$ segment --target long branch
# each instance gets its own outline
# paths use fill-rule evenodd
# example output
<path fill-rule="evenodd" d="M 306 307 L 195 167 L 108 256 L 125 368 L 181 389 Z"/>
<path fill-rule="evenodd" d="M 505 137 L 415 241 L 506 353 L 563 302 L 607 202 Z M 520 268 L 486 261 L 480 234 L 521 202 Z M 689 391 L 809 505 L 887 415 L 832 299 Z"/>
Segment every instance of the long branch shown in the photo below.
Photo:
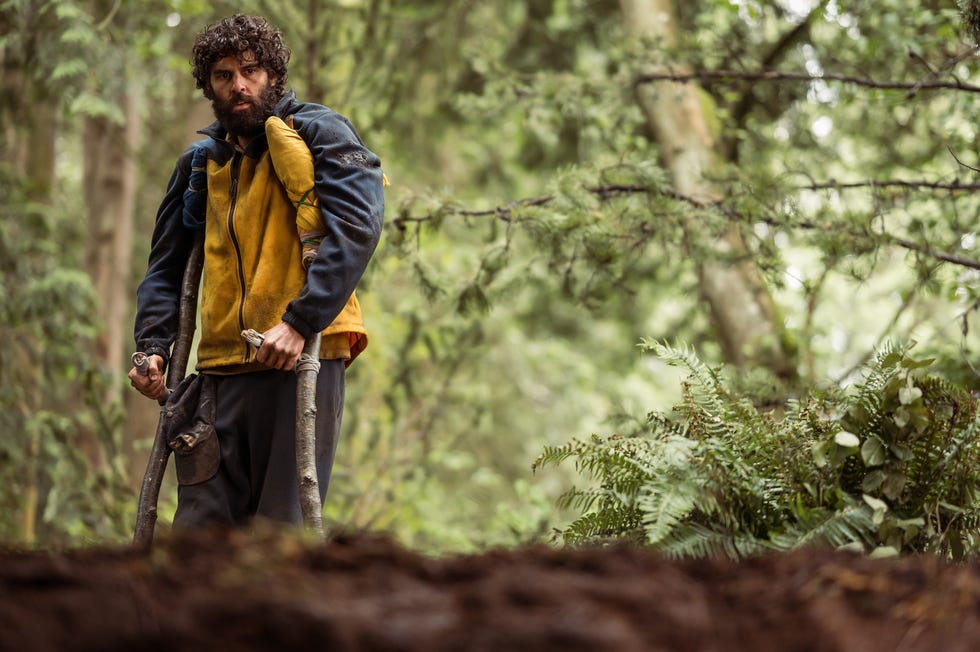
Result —
<path fill-rule="evenodd" d="M 980 87 L 962 82 L 958 80 L 948 81 L 935 80 L 910 82 L 892 81 L 882 81 L 849 75 L 833 74 L 812 75 L 808 73 L 763 70 L 758 71 L 714 70 L 685 73 L 649 73 L 638 75 L 634 80 L 636 84 L 670 81 L 682 83 L 693 81 L 720 81 L 731 80 L 765 82 L 794 81 L 806 82 L 821 81 L 835 81 L 870 88 L 888 90 L 903 90 L 913 93 L 922 90 L 950 89 L 971 92 L 980 92 Z"/>
<path fill-rule="evenodd" d="M 980 183 L 962 183 L 958 181 L 950 182 L 934 182 L 922 180 L 910 180 L 888 179 L 886 180 L 871 180 L 852 182 L 841 182 L 831 181 L 799 186 L 799 189 L 812 190 L 873 188 L 889 188 L 924 189 L 958 191 L 975 191 L 980 190 Z"/>
<path fill-rule="evenodd" d="M 723 200 L 706 200 L 668 190 L 660 190 L 641 185 L 611 184 L 587 188 L 603 201 L 622 194 L 655 194 L 688 204 L 696 208 L 717 210 L 730 219 L 742 219 L 738 213 L 725 205 Z M 840 182 L 832 181 L 798 186 L 800 190 L 852 189 L 867 188 L 885 188 L 928 189 L 950 191 L 980 191 L 980 183 L 936 182 L 921 180 L 898 180 L 890 179 L 853 182 Z M 547 205 L 555 199 L 555 195 L 545 195 L 516 201 L 504 206 L 479 210 L 443 207 L 440 213 L 468 217 L 494 217 L 508 223 L 513 221 L 513 214 L 516 209 Z M 933 248 L 901 237 L 882 234 L 884 238 L 896 246 L 925 255 L 934 259 L 964 267 L 980 270 L 980 260 L 966 257 Z M 409 223 L 420 224 L 434 220 L 437 212 L 421 215 L 398 215 L 391 221 L 397 229 L 405 229 Z M 789 223 L 770 217 L 760 220 L 771 226 L 793 227 L 808 230 L 823 228 L 816 223 L 805 220 Z"/>

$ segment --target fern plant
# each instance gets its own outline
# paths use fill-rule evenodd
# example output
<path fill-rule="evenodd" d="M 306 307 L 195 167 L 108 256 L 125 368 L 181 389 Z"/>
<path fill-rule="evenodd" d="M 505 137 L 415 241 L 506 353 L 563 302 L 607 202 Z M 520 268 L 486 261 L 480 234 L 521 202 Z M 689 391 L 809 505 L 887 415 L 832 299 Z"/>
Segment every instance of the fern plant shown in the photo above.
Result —
<path fill-rule="evenodd" d="M 977 402 L 968 391 L 925 372 L 933 361 L 912 359 L 908 348 L 886 347 L 867 366 L 863 381 L 849 391 L 819 392 L 787 403 L 778 414 L 758 409 L 744 392 L 734 392 L 721 371 L 706 366 L 691 350 L 658 343 L 644 343 L 666 362 L 690 372 L 682 388 L 682 400 L 670 413 L 652 412 L 642 433 L 572 441 L 563 446 L 546 448 L 534 468 L 574 460 L 577 470 L 595 481 L 589 487 L 569 489 L 559 502 L 582 513 L 557 536 L 567 544 L 622 540 L 641 542 L 673 557 L 699 557 L 723 553 L 736 558 L 772 550 L 786 550 L 812 544 L 855 547 L 881 554 L 927 551 L 958 559 L 980 553 L 977 527 L 980 522 L 980 452 Z"/>

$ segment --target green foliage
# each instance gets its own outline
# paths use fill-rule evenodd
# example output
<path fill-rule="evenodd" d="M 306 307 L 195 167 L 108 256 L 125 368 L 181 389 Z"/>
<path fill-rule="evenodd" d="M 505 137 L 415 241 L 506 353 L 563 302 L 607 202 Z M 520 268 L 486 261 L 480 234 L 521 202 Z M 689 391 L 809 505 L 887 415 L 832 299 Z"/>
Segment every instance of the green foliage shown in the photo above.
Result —
<path fill-rule="evenodd" d="M 121 448 L 123 414 L 117 403 L 105 400 L 110 387 L 105 372 L 97 366 L 93 353 L 99 328 L 94 319 L 96 298 L 90 280 L 65 253 L 71 242 L 79 237 L 78 228 L 59 207 L 31 200 L 6 169 L 0 169 L 0 193 L 7 199 L 0 208 L 0 378 L 0 466 L 4 473 L 0 482 L 0 539 L 10 541 L 60 543 L 124 538 L 131 511 Z"/>
<path fill-rule="evenodd" d="M 674 557 L 696 557 L 722 553 L 735 557 L 818 544 L 892 552 L 930 552 L 957 559 L 980 555 L 976 529 L 980 508 L 980 422 L 977 399 L 961 387 L 925 372 L 935 361 L 910 357 L 908 348 L 887 348 L 876 355 L 860 383 L 846 390 L 814 392 L 774 412 L 760 409 L 749 392 L 734 392 L 720 371 L 703 364 L 691 351 L 654 343 L 645 345 L 665 361 L 688 370 L 681 401 L 670 414 L 651 412 L 645 432 L 576 441 L 545 449 L 534 466 L 556 465 L 573 458 L 577 472 L 596 479 L 597 486 L 568 490 L 561 500 L 582 514 L 558 534 L 564 542 L 573 544 L 619 539 L 643 543 Z"/>
<path fill-rule="evenodd" d="M 601 432 L 618 415 L 677 395 L 676 374 L 660 362 L 633 355 L 640 337 L 692 342 L 701 361 L 724 362 L 717 326 L 701 298 L 699 267 L 710 262 L 733 268 L 749 263 L 764 275 L 804 388 L 826 377 L 845 383 L 885 338 L 917 339 L 949 381 L 974 389 L 980 279 L 976 272 L 976 169 L 978 93 L 954 85 L 976 79 L 967 31 L 952 4 L 895 0 L 799 3 L 708 0 L 675 4 L 681 28 L 676 48 L 628 37 L 620 3 L 607 0 L 505 3 L 357 0 L 308 2 L 167 0 L 129 3 L 17 0 L 0 5 L 4 135 L 31 118 L 42 101 L 57 108 L 57 187 L 72 197 L 83 172 L 76 142 L 87 117 L 118 121 L 124 83 L 143 101 L 146 141 L 141 157 L 134 279 L 142 275 L 152 218 L 176 157 L 211 116 L 188 76 L 187 59 L 194 35 L 207 24 L 234 11 L 261 12 L 283 28 L 293 54 L 289 77 L 302 99 L 322 102 L 351 117 L 368 146 L 380 154 L 390 181 L 384 240 L 360 289 L 372 345 L 350 370 L 345 427 L 327 509 L 333 521 L 355 528 L 382 527 L 419 547 L 465 549 L 538 537 L 545 495 L 562 482 L 527 484 L 527 463 L 545 446 L 560 448 L 570 432 Z M 103 380 L 86 357 L 59 353 L 49 325 L 93 343 L 92 294 L 81 273 L 77 206 L 31 204 L 23 193 L 5 194 L 8 242 L 35 247 L 40 272 L 4 272 L 0 301 L 49 323 L 36 333 L 19 321 L 17 336 L 58 359 L 48 378 L 4 377 L 4 387 L 41 387 L 31 433 L 66 446 L 79 434 L 113 433 L 116 414 L 80 397 Z M 651 71 L 697 70 L 700 104 L 716 142 L 711 196 L 684 196 L 660 162 L 664 153 L 637 99 L 646 89 L 666 97 L 679 87 L 672 81 L 637 81 Z M 816 540 L 858 540 L 875 512 L 859 492 L 847 491 L 822 513 L 806 502 L 796 517 Z M 696 492 L 695 470 L 679 468 L 655 522 L 645 524 L 625 495 L 611 495 L 607 513 L 622 500 L 614 530 L 660 536 Z M 778 402 L 785 391 L 758 369 L 718 381 L 727 393 L 703 394 L 714 373 L 706 365 L 685 390 L 714 410 L 731 409 L 748 386 L 758 404 Z M 739 499 L 766 524 L 783 519 L 773 487 L 729 450 L 706 451 L 716 467 L 756 488 Z M 909 461 L 891 460 L 887 428 L 871 444 L 860 420 L 846 426 L 862 444 L 840 463 L 849 470 L 862 450 L 885 476 L 870 496 L 888 504 Z M 737 540 L 696 521 L 672 529 L 678 548 L 753 550 L 761 531 Z M 83 495 L 66 486 L 51 495 L 63 522 L 93 523 Z M 42 472 L 89 478 L 80 461 L 59 454 L 39 461 Z M 756 432 L 789 425 L 748 405 L 737 412 Z M 874 88 L 868 81 L 949 82 L 947 88 Z M 5 401 L 6 427 L 27 438 L 27 422 Z M 767 79 L 709 76 L 715 71 L 776 71 Z M 895 386 L 896 407 L 914 429 L 919 403 L 903 404 Z M 650 469 L 672 468 L 656 449 L 641 456 Z M 735 231 L 745 250 L 724 250 L 718 239 Z M 5 160 L 21 162 L 23 149 L 0 143 Z M 10 459 L 27 460 L 29 447 L 10 442 Z M 581 525 L 598 536 L 610 529 L 594 519 Z M 21 344 L 0 349 L 6 369 Z M 694 421 L 720 438 L 721 424 Z M 114 460 L 115 434 L 100 444 Z M 812 417 L 800 430 L 815 430 L 823 418 Z M 815 78 L 780 78 L 779 70 Z M 12 502 L 8 521 L 21 518 Z"/>
<path fill-rule="evenodd" d="M 928 79 L 930 65 L 942 79 L 972 77 L 965 65 L 942 68 L 959 50 L 956 16 L 908 3 L 818 3 L 799 31 L 800 15 L 782 3 L 690 3 L 679 8 L 684 29 L 676 52 L 626 39 L 618 3 L 569 2 L 516 5 L 443 3 L 438 10 L 410 4 L 350 3 L 332 32 L 351 37 L 330 41 L 332 67 L 319 86 L 350 90 L 327 97 L 353 116 L 371 146 L 379 150 L 391 181 L 385 239 L 366 282 L 375 358 L 351 373 L 350 458 L 341 446 L 339 463 L 353 480 L 351 490 L 331 488 L 339 518 L 361 523 L 388 523 L 406 539 L 431 545 L 442 532 L 459 545 L 455 523 L 476 523 L 473 539 L 483 539 L 492 520 L 480 506 L 458 514 L 459 498 L 477 490 L 448 461 L 445 445 L 467 451 L 469 474 L 488 467 L 509 478 L 523 477 L 522 457 L 564 441 L 567 432 L 589 432 L 623 406 L 674 392 L 672 375 L 649 376 L 631 351 L 639 337 L 682 339 L 697 344 L 699 358 L 719 363 L 718 334 L 699 299 L 697 265 L 705 261 L 740 265 L 746 254 L 718 251 L 717 238 L 736 225 L 751 258 L 771 284 L 806 384 L 827 376 L 846 380 L 884 336 L 918 338 L 939 349 L 943 371 L 961 357 L 948 344 L 948 322 L 971 311 L 965 297 L 978 282 L 970 270 L 936 264 L 935 250 L 973 256 L 967 247 L 977 204 L 976 193 L 875 184 L 874 177 L 948 180 L 967 171 L 950 158 L 947 144 L 971 161 L 976 95 L 954 91 L 921 92 L 913 97 L 844 83 L 701 81 L 726 164 L 717 174 L 718 199 L 678 196 L 636 98 L 636 78 L 657 61 L 666 69 L 823 71 L 884 80 Z M 812 531 L 838 537 L 871 517 L 859 493 L 853 505 L 811 516 Z M 614 528 L 644 527 L 625 506 Z M 334 76 L 359 64 L 356 81 L 348 86 Z M 444 502 L 419 519 L 416 501 L 436 505 L 439 490 Z M 354 37 L 360 31 L 387 36 L 373 46 Z M 704 526 L 692 523 L 688 541 L 703 541 Z M 510 491 L 496 494 L 498 502 L 520 508 Z M 971 330 L 964 347 L 968 356 L 977 339 Z M 602 532 L 603 523 L 583 521 L 580 526 Z M 655 90 L 668 94 L 674 86 L 664 81 Z M 813 128 L 832 120 L 828 134 Z"/>

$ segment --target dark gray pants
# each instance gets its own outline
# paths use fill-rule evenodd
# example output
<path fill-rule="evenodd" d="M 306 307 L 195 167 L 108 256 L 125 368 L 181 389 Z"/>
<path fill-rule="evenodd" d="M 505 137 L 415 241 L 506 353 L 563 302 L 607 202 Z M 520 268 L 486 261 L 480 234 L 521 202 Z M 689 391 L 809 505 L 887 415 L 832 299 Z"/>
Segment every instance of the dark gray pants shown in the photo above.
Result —
<path fill-rule="evenodd" d="M 216 384 L 216 415 L 215 424 L 221 459 L 217 474 L 206 482 L 178 487 L 178 504 L 174 520 L 174 528 L 214 525 L 243 526 L 256 517 L 298 525 L 302 523 L 302 513 L 299 501 L 295 453 L 296 373 L 269 370 L 228 376 L 213 376 Z M 321 501 L 325 498 L 338 439 L 345 393 L 344 360 L 321 360 L 321 367 L 317 378 L 316 453 L 318 479 Z"/>

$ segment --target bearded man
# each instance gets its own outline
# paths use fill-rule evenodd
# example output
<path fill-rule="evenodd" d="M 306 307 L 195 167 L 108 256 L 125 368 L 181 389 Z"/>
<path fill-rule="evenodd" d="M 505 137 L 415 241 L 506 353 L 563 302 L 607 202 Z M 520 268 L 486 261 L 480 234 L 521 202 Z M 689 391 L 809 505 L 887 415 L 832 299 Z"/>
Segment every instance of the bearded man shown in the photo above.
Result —
<path fill-rule="evenodd" d="M 145 396 L 158 400 L 165 392 L 164 371 L 176 336 L 181 277 L 197 231 L 204 228 L 204 265 L 201 283 L 200 336 L 193 390 L 174 392 L 196 402 L 189 411 L 206 443 L 177 454 L 178 498 L 174 527 L 212 525 L 243 526 L 256 517 L 294 524 L 302 523 L 295 463 L 296 365 L 307 338 L 321 331 L 320 367 L 316 391 L 316 456 L 321 502 L 325 496 L 338 439 L 345 394 L 345 369 L 367 344 L 367 335 L 354 291 L 379 241 L 383 216 L 383 176 L 378 156 L 367 150 L 347 118 L 319 104 L 301 103 L 286 86 L 289 52 L 278 29 L 259 16 L 235 15 L 205 29 L 194 42 L 192 61 L 196 85 L 211 102 L 217 121 L 199 133 L 205 135 L 180 156 L 157 215 L 146 276 L 138 288 L 134 334 L 138 351 L 147 353 L 148 367 L 129 371 L 132 385 Z M 313 184 L 297 203 L 295 189 L 286 187 L 277 152 L 297 144 L 313 168 L 305 172 Z M 320 217 L 314 230 L 297 222 L 297 204 Z M 254 350 L 240 336 L 248 328 L 264 334 L 262 346 Z M 269 141 L 287 133 L 287 144 L 277 150 Z"/>

